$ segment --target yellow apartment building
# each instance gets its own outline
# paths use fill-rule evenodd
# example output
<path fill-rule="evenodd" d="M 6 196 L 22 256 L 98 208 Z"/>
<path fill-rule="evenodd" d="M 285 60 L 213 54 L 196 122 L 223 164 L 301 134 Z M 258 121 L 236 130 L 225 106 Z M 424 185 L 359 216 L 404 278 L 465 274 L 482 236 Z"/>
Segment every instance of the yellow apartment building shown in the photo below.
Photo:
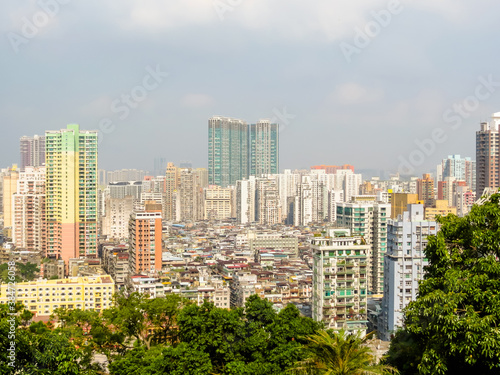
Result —
<path fill-rule="evenodd" d="M 16 301 L 21 303 L 36 316 L 50 316 L 56 308 L 76 309 L 101 311 L 104 309 L 111 307 L 113 294 L 115 293 L 115 284 L 113 279 L 108 275 L 103 276 L 85 277 L 73 277 L 62 279 L 52 280 L 42 279 L 29 282 L 17 283 L 15 289 L 16 297 Z M 2 284 L 0 288 L 0 303 L 5 304 L 9 302 L 9 295 L 8 284 Z"/>

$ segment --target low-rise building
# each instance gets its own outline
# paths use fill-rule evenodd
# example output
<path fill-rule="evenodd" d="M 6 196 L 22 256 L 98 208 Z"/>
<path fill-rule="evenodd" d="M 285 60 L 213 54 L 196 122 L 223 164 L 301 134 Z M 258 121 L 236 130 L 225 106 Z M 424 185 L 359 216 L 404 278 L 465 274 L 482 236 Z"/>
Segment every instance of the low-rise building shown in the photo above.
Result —
<path fill-rule="evenodd" d="M 425 207 L 425 220 L 431 220 L 429 221 L 435 220 L 436 216 L 439 215 L 444 217 L 451 213 L 452 214 L 456 215 L 457 213 L 457 209 L 456 207 L 452 207 L 448 205 L 448 200 L 435 200 L 435 205 L 432 207 Z"/>
<path fill-rule="evenodd" d="M 9 296 L 15 293 L 16 301 L 20 302 L 37 317 L 42 316 L 50 316 L 56 308 L 91 310 L 99 312 L 112 306 L 112 298 L 115 291 L 115 284 L 112 278 L 108 275 L 104 276 L 88 277 L 72 277 L 54 280 L 40 279 L 36 281 L 17 283 L 14 289 L 10 289 L 8 284 L 2 284 L 0 287 L 0 303 L 4 304 L 9 302 Z"/>

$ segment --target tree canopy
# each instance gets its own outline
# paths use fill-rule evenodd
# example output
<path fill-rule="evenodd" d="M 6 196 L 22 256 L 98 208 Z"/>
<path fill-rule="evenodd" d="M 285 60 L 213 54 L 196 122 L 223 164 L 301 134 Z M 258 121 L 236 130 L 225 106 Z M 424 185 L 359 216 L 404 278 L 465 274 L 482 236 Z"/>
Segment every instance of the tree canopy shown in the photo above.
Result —
<path fill-rule="evenodd" d="M 326 331 L 322 330 L 317 333 L 308 337 L 308 343 L 305 349 L 306 356 L 304 360 L 296 363 L 292 370 L 295 374 L 341 375 L 382 374 L 396 374 L 397 370 L 389 366 L 381 364 L 377 364 L 374 356 L 367 344 L 371 335 L 361 336 L 360 332 L 350 333 L 343 330 L 335 334 L 332 330 Z"/>
<path fill-rule="evenodd" d="M 30 281 L 34 280 L 38 273 L 39 273 L 40 269 L 36 264 L 28 262 L 26 264 L 18 262 L 16 262 L 15 265 L 16 270 L 15 275 L 15 282 L 23 282 Z M 8 267 L 9 269 L 8 263 L 0 264 L 0 276 L 1 282 L 6 283 L 13 280 L 10 280 L 8 272 Z"/>
<path fill-rule="evenodd" d="M 406 374 L 436 374 L 461 373 L 500 374 L 500 215 L 500 194 L 494 194 L 485 204 L 474 206 L 469 214 L 462 218 L 452 215 L 438 219 L 441 224 L 441 231 L 435 236 L 430 237 L 425 252 L 429 262 L 424 280 L 420 282 L 418 298 L 409 304 L 405 312 L 404 329 L 396 333 L 390 348 L 388 361 Z"/>
<path fill-rule="evenodd" d="M 8 305 L 0 304 L 0 374 L 43 375 L 97 375 L 101 369 L 98 365 L 92 363 L 92 354 L 78 349 L 71 339 L 70 335 L 64 333 L 42 323 L 32 323 L 29 328 L 21 325 L 22 317 L 9 315 Z M 21 304 L 16 304 L 16 312 L 25 319 L 32 314 L 26 311 Z M 15 360 L 8 359 L 11 343 L 15 343 Z M 15 320 L 15 329 L 11 329 L 10 318 Z M 14 367 L 10 367 L 10 363 L 14 363 Z"/>

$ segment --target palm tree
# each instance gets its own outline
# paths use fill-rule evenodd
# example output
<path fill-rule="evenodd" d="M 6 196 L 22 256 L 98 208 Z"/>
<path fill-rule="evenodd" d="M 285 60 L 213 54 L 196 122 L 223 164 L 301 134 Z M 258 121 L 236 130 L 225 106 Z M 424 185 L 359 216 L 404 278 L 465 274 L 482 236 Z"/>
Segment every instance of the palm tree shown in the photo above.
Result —
<path fill-rule="evenodd" d="M 309 342 L 305 348 L 306 352 L 306 356 L 305 360 L 298 362 L 291 370 L 292 373 L 310 375 L 316 374 L 327 375 L 355 375 L 398 374 L 397 370 L 392 367 L 375 363 L 375 357 L 370 348 L 366 345 L 370 335 L 361 338 L 361 333 L 350 334 L 343 330 L 337 333 L 321 330 L 318 333 L 307 338 Z"/>

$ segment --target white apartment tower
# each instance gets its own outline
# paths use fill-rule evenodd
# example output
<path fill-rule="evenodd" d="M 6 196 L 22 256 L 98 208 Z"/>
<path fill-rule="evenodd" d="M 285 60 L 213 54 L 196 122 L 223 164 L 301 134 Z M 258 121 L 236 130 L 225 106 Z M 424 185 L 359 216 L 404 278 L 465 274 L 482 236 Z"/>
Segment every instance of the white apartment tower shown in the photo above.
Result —
<path fill-rule="evenodd" d="M 13 194 L 12 199 L 13 218 L 12 225 L 12 231 L 13 241 L 16 246 L 28 250 L 41 251 L 45 251 L 45 167 L 31 167 L 25 166 L 24 172 L 20 172 L 17 184 L 17 193 Z"/>
<path fill-rule="evenodd" d="M 379 317 L 378 328 L 382 339 L 388 341 L 397 328 L 403 326 L 403 309 L 412 301 L 416 299 L 418 291 L 418 282 L 424 278 L 424 267 L 429 263 L 425 257 L 424 250 L 428 241 L 426 237 L 437 234 L 438 224 L 434 221 L 424 221 L 424 207 L 420 204 L 409 204 L 407 210 L 395 220 L 388 220 L 388 248 L 385 260 L 384 289 L 384 296 L 382 302 L 382 313 Z"/>
<path fill-rule="evenodd" d="M 254 176 L 250 176 L 249 179 L 239 180 L 236 184 L 236 211 L 237 221 L 242 224 L 246 224 L 254 222 L 256 221 L 255 212 L 256 179 Z"/>
<path fill-rule="evenodd" d="M 270 226 L 281 223 L 281 209 L 277 185 L 275 180 L 270 178 L 261 178 L 257 179 L 256 194 L 256 206 L 257 210 L 256 217 L 257 221 L 261 224 Z"/>

